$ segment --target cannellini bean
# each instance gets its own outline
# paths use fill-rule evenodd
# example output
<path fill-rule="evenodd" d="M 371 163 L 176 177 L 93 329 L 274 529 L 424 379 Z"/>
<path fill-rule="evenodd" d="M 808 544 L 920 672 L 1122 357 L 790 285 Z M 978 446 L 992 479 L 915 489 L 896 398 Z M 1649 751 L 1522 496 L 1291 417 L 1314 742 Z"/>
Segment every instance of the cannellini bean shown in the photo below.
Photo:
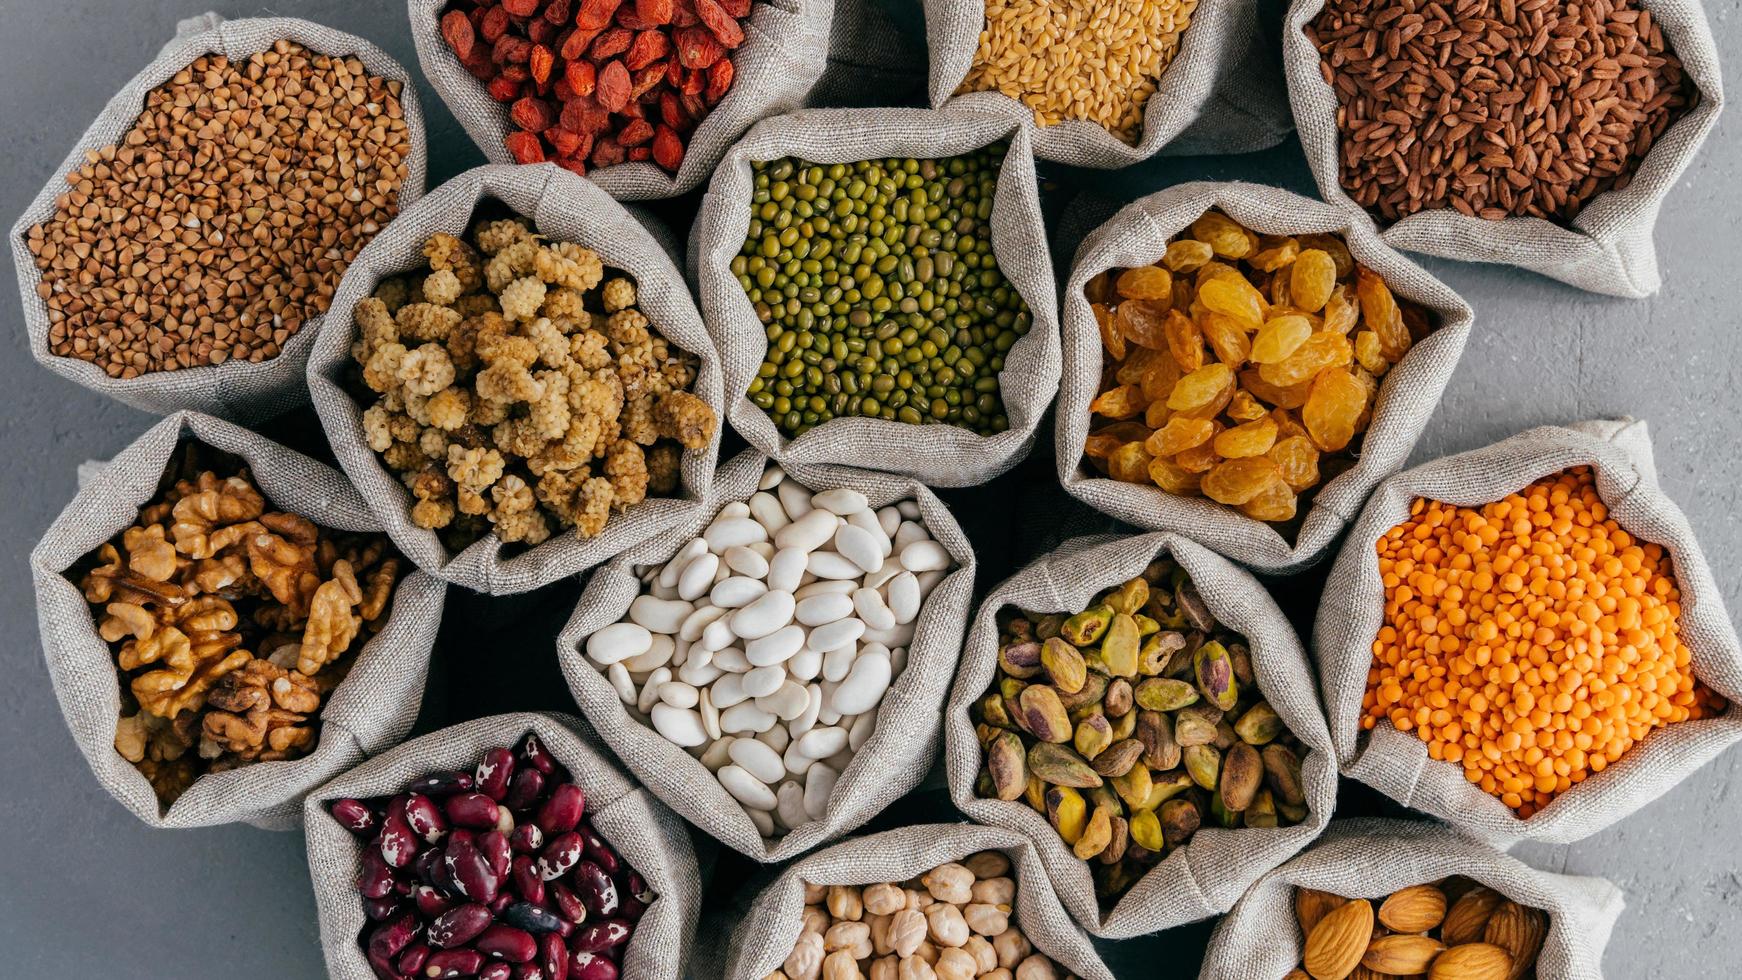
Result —
<path fill-rule="evenodd" d="M 679 578 L 677 588 L 680 597 L 693 602 L 706 594 L 712 585 L 719 566 L 719 558 L 710 552 L 705 552 L 688 563 Z"/>
<path fill-rule="evenodd" d="M 767 559 L 757 551 L 745 546 L 737 546 L 727 550 L 724 556 L 725 562 L 732 570 L 740 575 L 760 581 L 766 577 L 769 567 Z"/>
<path fill-rule="evenodd" d="M 806 811 L 813 820 L 823 820 L 826 815 L 829 798 L 832 794 L 838 778 L 837 772 L 825 764 L 817 763 L 810 766 L 805 775 L 805 785 L 804 802 Z"/>
<path fill-rule="evenodd" d="M 745 645 L 744 650 L 748 663 L 757 667 L 769 666 L 783 663 L 794 657 L 805 645 L 807 633 L 800 625 L 788 625 L 765 636 L 748 641 Z"/>
<path fill-rule="evenodd" d="M 864 510 L 869 506 L 867 498 L 862 492 L 849 488 L 834 488 L 816 493 L 812 498 L 811 502 L 814 507 L 823 509 L 835 515 L 844 516 Z"/>
<path fill-rule="evenodd" d="M 897 625 L 895 614 L 885 603 L 880 593 L 875 588 L 860 588 L 853 593 L 851 599 L 851 607 L 861 621 L 871 630 L 889 630 Z"/>
<path fill-rule="evenodd" d="M 809 491 L 798 485 L 795 481 L 785 480 L 775 488 L 776 494 L 790 521 L 797 521 L 813 509 L 812 496 Z"/>
<path fill-rule="evenodd" d="M 900 550 L 899 561 L 903 568 L 914 573 L 942 570 L 950 566 L 949 554 L 942 544 L 928 538 L 914 541 Z"/>
<path fill-rule="evenodd" d="M 728 753 L 731 761 L 767 785 L 774 785 L 785 777 L 785 768 L 778 753 L 757 739 L 738 738 L 733 740 Z"/>
<path fill-rule="evenodd" d="M 653 724 L 659 734 L 676 745 L 687 748 L 703 744 L 708 739 L 700 715 L 695 711 L 664 704 L 653 705 L 650 713 Z"/>
<path fill-rule="evenodd" d="M 835 551 L 854 564 L 859 572 L 870 573 L 881 569 L 884 559 L 880 537 L 853 523 L 848 522 L 842 524 L 837 530 L 834 537 Z"/>
<path fill-rule="evenodd" d="M 796 603 L 790 593 L 778 591 L 769 591 L 748 605 L 739 609 L 726 620 L 737 637 L 748 640 L 766 636 L 790 623 Z"/>
<path fill-rule="evenodd" d="M 855 608 L 855 598 L 837 591 L 831 591 L 804 597 L 797 603 L 795 617 L 800 624 L 809 627 L 818 627 L 837 622 L 852 614 Z"/>
<path fill-rule="evenodd" d="M 593 633 L 587 641 L 587 656 L 596 664 L 605 667 L 646 652 L 652 644 L 652 633 L 641 625 L 631 622 L 620 622 L 605 627 Z"/>
<path fill-rule="evenodd" d="M 694 708 L 699 701 L 699 691 L 695 685 L 681 681 L 670 681 L 658 685 L 656 689 L 660 701 L 677 708 Z"/>
<path fill-rule="evenodd" d="M 767 529 L 760 523 L 748 516 L 735 516 L 723 519 L 717 519 L 703 532 L 703 538 L 709 550 L 717 554 L 731 547 L 740 546 L 767 539 L 768 535 Z M 744 505 L 746 515 L 750 513 L 748 506 Z"/>
<path fill-rule="evenodd" d="M 734 764 L 722 767 L 716 775 L 722 784 L 733 797 L 746 806 L 757 810 L 772 811 L 776 805 L 775 793 L 741 766 Z"/>
<path fill-rule="evenodd" d="M 690 541 L 673 556 L 659 572 L 654 581 L 659 587 L 672 588 L 676 586 L 683 571 L 690 561 L 707 550 L 706 542 L 698 538 Z"/>
<path fill-rule="evenodd" d="M 682 599 L 676 600 L 662 600 L 649 595 L 638 596 L 631 604 L 628 613 L 630 620 L 656 634 L 676 634 L 695 608 L 691 603 Z"/>
<path fill-rule="evenodd" d="M 766 581 L 770 591 L 794 591 L 799 588 L 808 565 L 808 553 L 795 548 L 779 549 L 770 560 L 770 569 Z"/>
<path fill-rule="evenodd" d="M 715 606 L 730 609 L 737 609 L 750 605 L 769 591 L 763 581 L 743 576 L 730 576 L 713 585 L 707 599 Z"/>
<path fill-rule="evenodd" d="M 810 552 L 807 563 L 807 571 L 821 579 L 846 580 L 857 580 L 865 574 L 864 570 L 852 560 L 836 551 L 819 550 Z"/>
<path fill-rule="evenodd" d="M 636 689 L 628 670 L 620 661 L 609 666 L 606 671 L 607 679 L 619 697 L 625 704 L 633 706 L 637 701 Z"/>
<path fill-rule="evenodd" d="M 793 548 L 806 552 L 814 551 L 832 538 L 841 522 L 840 518 L 825 510 L 813 509 L 779 531 L 774 538 L 775 547 L 782 549 Z"/>
<path fill-rule="evenodd" d="M 770 534 L 776 533 L 791 522 L 777 496 L 766 492 L 759 492 L 751 497 L 748 502 L 753 518 Z"/>

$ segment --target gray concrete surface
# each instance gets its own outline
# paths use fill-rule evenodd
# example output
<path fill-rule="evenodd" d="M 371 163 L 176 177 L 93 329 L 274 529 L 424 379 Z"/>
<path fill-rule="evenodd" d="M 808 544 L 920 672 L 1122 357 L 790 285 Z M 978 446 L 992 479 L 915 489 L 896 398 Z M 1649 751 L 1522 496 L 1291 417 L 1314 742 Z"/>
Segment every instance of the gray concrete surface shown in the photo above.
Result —
<path fill-rule="evenodd" d="M 322 973 L 301 836 L 237 828 L 175 833 L 144 829 L 96 786 L 64 728 L 41 661 L 25 555 L 72 492 L 77 463 L 113 454 L 151 420 L 52 376 L 30 360 L 16 303 L 0 303 L 0 325 L 13 353 L 0 364 L 8 408 L 0 422 L 0 526 L 11 540 L 0 580 L 3 746 L 0 769 L 0 975 L 16 977 L 302 978 Z M 1653 423 L 1661 478 L 1702 537 L 1732 612 L 1742 609 L 1742 570 L 1731 557 L 1742 549 L 1742 458 L 1734 448 L 1742 425 L 1742 365 L 1737 328 L 1742 289 L 1737 216 L 1742 207 L 1742 124 L 1729 114 L 1664 209 L 1657 236 L 1666 281 L 1662 295 L 1642 303 L 1599 298 L 1509 269 L 1428 262 L 1478 310 L 1479 321 L 1464 360 L 1418 450 L 1418 460 L 1475 447 L 1536 424 L 1628 413 Z M 1526 858 L 1550 869 L 1609 876 L 1628 900 L 1605 963 L 1609 978 L 1742 976 L 1742 752 L 1731 751 L 1631 819 L 1576 846 L 1523 848 Z M 169 36 L 176 20 L 205 10 L 202 0 L 0 0 L 0 217 L 9 225 L 106 100 Z M 1166 162 L 1096 180 L 1097 187 L 1130 196 L 1193 177 L 1242 178 L 1313 190 L 1293 144 L 1255 156 Z M 389 0 L 283 0 L 232 4 L 225 13 L 302 15 L 369 38 L 410 66 L 415 64 L 402 4 Z M 453 720 L 512 707 L 555 707 L 548 686 L 480 687 L 470 641 L 451 653 L 454 683 L 431 691 L 429 717 Z M 1121 977 L 1194 975 L 1203 927 L 1103 947 Z M 464 135 L 426 87 L 433 183 L 480 161 Z M 1736 0 L 1707 6 L 1728 65 L 1742 64 Z M 950 819 L 933 801 L 914 798 L 899 808 L 901 817 Z M 919 57 L 909 41 L 880 45 L 879 58 Z M 847 69 L 840 90 L 858 102 L 870 95 Z M 516 607 L 477 604 L 485 618 Z M 1076 177 L 1063 173 L 1057 191 L 1067 197 Z M 1361 806 L 1360 792 L 1349 792 L 1344 809 Z M 1042 479 L 1048 466 L 1021 471 Z"/>

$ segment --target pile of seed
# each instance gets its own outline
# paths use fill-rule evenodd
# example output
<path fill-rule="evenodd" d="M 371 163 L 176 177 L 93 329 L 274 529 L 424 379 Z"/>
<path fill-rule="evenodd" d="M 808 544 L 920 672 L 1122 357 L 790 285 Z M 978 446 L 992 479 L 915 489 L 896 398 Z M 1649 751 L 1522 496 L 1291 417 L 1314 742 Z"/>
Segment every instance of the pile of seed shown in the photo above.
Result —
<path fill-rule="evenodd" d="M 258 362 L 275 356 L 308 319 L 325 312 L 339 280 L 360 249 L 395 216 L 412 142 L 400 100 L 401 82 L 371 76 L 358 59 L 323 56 L 283 40 L 241 62 L 206 54 L 147 95 L 140 118 L 117 144 L 88 152 L 48 220 L 30 229 L 26 243 L 43 277 L 37 293 L 49 308 L 51 353 L 92 362 L 117 379 L 241 359 Z"/>
<path fill-rule="evenodd" d="M 986 20 L 970 71 L 957 92 L 998 91 L 1032 108 L 1037 126 L 1051 126 L 1071 118 L 1096 122 L 1128 145 L 1137 143 L 1147 99 L 1155 92 L 1160 77 L 1176 54 L 1198 0 L 1114 0 L 1104 3 L 1081 0 L 990 0 L 985 4 Z"/>
<path fill-rule="evenodd" d="M 1496 4 L 1423 5 L 1414 0 L 1331 0 L 1307 30 L 1322 55 L 1321 72 L 1340 100 L 1341 184 L 1354 200 L 1387 220 L 1444 207 L 1491 220 L 1520 215 L 1570 222 L 1593 196 L 1626 186 L 1652 145 L 1699 97 L 1650 14 L 1631 0 L 1503 0 Z"/>

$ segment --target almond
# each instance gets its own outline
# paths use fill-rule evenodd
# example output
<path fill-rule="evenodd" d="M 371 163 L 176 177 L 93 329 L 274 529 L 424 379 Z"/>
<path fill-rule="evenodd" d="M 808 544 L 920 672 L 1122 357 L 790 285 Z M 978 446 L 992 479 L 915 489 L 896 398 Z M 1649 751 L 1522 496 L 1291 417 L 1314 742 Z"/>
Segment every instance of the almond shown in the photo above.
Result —
<path fill-rule="evenodd" d="M 1375 972 L 1392 976 L 1405 976 L 1424 973 L 1432 961 L 1446 949 L 1440 942 L 1428 936 L 1405 934 L 1392 934 L 1372 941 L 1362 959 L 1362 965 Z"/>
<path fill-rule="evenodd" d="M 1424 933 L 1438 927 L 1445 917 L 1447 905 L 1445 893 L 1433 885 L 1419 885 L 1396 891 L 1382 903 L 1377 913 L 1379 921 L 1395 933 Z"/>
<path fill-rule="evenodd" d="M 1295 899 L 1297 919 L 1301 927 L 1303 935 L 1308 935 L 1328 911 L 1347 903 L 1346 898 L 1327 892 L 1306 888 L 1297 888 Z"/>
<path fill-rule="evenodd" d="M 1481 885 L 1463 894 L 1448 910 L 1441 928 L 1441 938 L 1449 947 L 1480 941 L 1493 911 L 1503 899 L 1497 892 Z"/>
<path fill-rule="evenodd" d="M 1510 980 L 1517 980 L 1530 972 L 1535 965 L 1547 931 L 1547 915 L 1539 910 L 1528 908 L 1508 900 L 1502 902 L 1494 911 L 1485 928 L 1484 941 L 1506 950 L 1513 960 L 1509 976 Z"/>
<path fill-rule="evenodd" d="M 1305 971 L 1316 980 L 1345 980 L 1361 962 L 1372 933 L 1374 915 L 1371 903 L 1363 898 L 1344 903 L 1324 914 L 1307 935 L 1303 960 Z"/>
<path fill-rule="evenodd" d="M 1296 967 L 1284 976 L 1283 980 L 1311 980 L 1310 976 L 1305 971 Z"/>
<path fill-rule="evenodd" d="M 1512 963 L 1511 956 L 1501 947 L 1485 943 L 1472 943 L 1450 947 L 1434 959 L 1428 974 L 1429 980 L 1505 980 L 1510 974 Z"/>

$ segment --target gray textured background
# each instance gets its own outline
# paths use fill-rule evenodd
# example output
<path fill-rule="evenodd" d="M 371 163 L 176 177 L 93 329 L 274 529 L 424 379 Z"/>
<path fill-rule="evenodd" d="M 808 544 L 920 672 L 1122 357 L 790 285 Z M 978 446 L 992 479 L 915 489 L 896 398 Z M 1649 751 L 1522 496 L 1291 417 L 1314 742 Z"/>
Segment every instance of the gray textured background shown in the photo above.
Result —
<path fill-rule="evenodd" d="M 0 717 L 6 718 L 0 776 L 0 974 L 16 977 L 313 977 L 321 971 L 301 836 L 238 828 L 176 833 L 145 830 L 95 785 L 61 722 L 41 661 L 25 554 L 73 491 L 76 464 L 117 452 L 151 420 L 43 372 L 28 357 L 17 306 L 0 305 L 13 356 L 0 363 L 0 388 L 9 394 L 0 471 L 12 557 L 0 573 L 0 621 L 7 625 Z M 1667 205 L 1657 230 L 1666 288 L 1644 303 L 1598 298 L 1513 270 L 1431 261 L 1427 264 L 1473 303 L 1479 316 L 1475 336 L 1417 453 L 1418 460 L 1475 447 L 1535 424 L 1628 413 L 1653 423 L 1662 482 L 1687 511 L 1705 544 L 1731 610 L 1742 609 L 1742 570 L 1726 559 L 1742 548 L 1742 458 L 1734 448 L 1742 423 L 1742 358 L 1737 349 L 1742 144 L 1734 111 L 1719 126 Z M 1742 975 L 1742 752 L 1731 751 L 1654 805 L 1602 835 L 1573 846 L 1523 849 L 1526 859 L 1552 869 L 1609 876 L 1625 891 L 1628 902 L 1605 961 L 1611 978 Z M 0 223 L 9 225 L 103 104 L 170 37 L 176 20 L 205 10 L 201 0 L 0 0 Z M 1246 157 L 1166 162 L 1096 180 L 1099 187 L 1127 196 L 1195 177 L 1252 179 L 1313 191 L 1294 144 Z M 401 5 L 393 0 L 283 0 L 275 4 L 234 4 L 224 13 L 300 15 L 367 37 L 410 67 L 416 65 Z M 1201 929 L 1105 947 L 1120 975 L 1194 975 Z M 427 88 L 432 186 L 481 159 Z M 880 44 L 850 57 L 916 80 L 918 47 L 879 22 Z M 1707 5 L 1727 65 L 1742 64 L 1736 0 Z M 488 689 L 489 672 L 461 660 L 454 672 L 468 683 L 482 676 L 486 710 L 516 706 L 516 693 Z M 889 92 L 846 65 L 831 75 L 859 100 Z"/>

